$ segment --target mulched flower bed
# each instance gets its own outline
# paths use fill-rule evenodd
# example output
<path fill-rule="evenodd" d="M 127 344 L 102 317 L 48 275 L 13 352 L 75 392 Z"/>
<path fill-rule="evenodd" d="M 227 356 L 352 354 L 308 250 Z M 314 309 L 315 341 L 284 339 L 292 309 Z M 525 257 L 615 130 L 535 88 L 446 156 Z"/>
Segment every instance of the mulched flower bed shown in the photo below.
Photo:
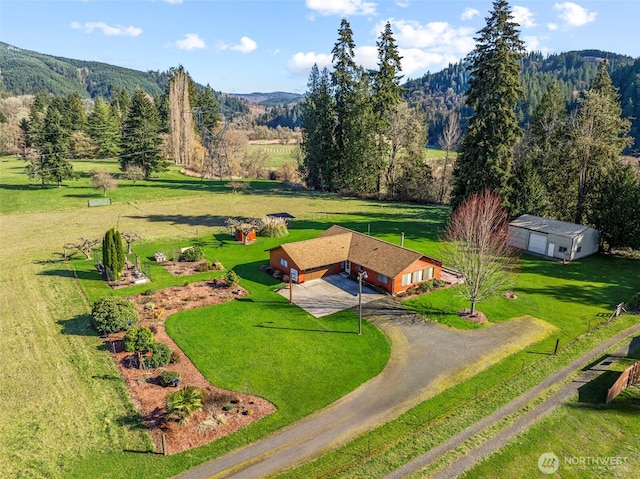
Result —
<path fill-rule="evenodd" d="M 138 369 L 132 354 L 124 351 L 123 333 L 111 335 L 104 340 L 124 380 L 133 401 L 156 445 L 156 451 L 162 452 L 162 434 L 164 434 L 167 453 L 172 454 L 203 445 L 232 433 L 274 412 L 276 408 L 263 398 L 217 388 L 206 379 L 166 333 L 164 322 L 169 315 L 179 311 L 217 304 L 247 295 L 247 291 L 238 286 L 228 287 L 221 279 L 188 284 L 129 297 L 136 305 L 140 318 L 139 326 L 150 327 L 159 341 L 167 343 L 179 358 L 178 362 L 154 370 Z M 195 386 L 206 392 L 202 411 L 193 414 L 186 426 L 166 417 L 166 396 L 185 386 Z M 181 380 L 178 387 L 164 387 L 159 384 L 158 378 L 164 369 L 179 372 Z"/>

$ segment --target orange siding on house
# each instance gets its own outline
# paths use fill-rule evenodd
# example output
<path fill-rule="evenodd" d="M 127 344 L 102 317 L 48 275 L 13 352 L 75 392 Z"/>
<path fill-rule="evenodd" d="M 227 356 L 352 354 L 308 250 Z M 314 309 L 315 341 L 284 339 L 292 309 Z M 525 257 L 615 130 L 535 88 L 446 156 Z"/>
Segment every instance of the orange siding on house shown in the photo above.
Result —
<path fill-rule="evenodd" d="M 393 294 L 397 294 L 417 285 L 419 283 L 413 283 L 403 286 L 402 283 L 402 276 L 408 273 L 412 273 L 416 271 L 427 269 L 433 267 L 433 279 L 441 279 L 442 275 L 442 270 L 441 266 L 430 262 L 423 258 L 413 263 L 402 271 L 402 272 L 395 277 L 390 285 L 391 289 L 385 288 Z"/>
<path fill-rule="evenodd" d="M 284 274 L 290 275 L 291 268 L 297 269 L 299 273 L 299 281 L 300 283 L 304 282 L 304 277 L 298 266 L 295 263 L 285 252 L 280 246 L 270 251 L 270 267 L 271 267 L 280 271 Z M 287 267 L 282 266 L 280 263 L 281 258 L 287 261 Z"/>

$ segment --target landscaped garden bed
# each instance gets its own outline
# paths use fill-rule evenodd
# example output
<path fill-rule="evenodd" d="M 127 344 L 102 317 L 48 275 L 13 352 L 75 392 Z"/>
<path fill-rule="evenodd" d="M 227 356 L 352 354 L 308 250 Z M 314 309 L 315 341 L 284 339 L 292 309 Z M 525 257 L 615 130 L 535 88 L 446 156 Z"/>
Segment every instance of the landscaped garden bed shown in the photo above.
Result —
<path fill-rule="evenodd" d="M 230 434 L 274 412 L 276 408 L 263 398 L 221 389 L 211 384 L 199 371 L 168 335 L 165 330 L 164 321 L 169 315 L 179 311 L 217 304 L 247 295 L 247 291 L 237 285 L 229 287 L 224 281 L 213 280 L 172 287 L 157 291 L 153 290 L 127 298 L 135 303 L 140 319 L 139 325 L 151 328 L 157 340 L 167 344 L 173 352 L 171 363 L 164 368 L 150 369 L 138 368 L 138 360 L 135 354 L 124 350 L 124 332 L 108 336 L 105 341 L 123 378 L 134 403 L 155 443 L 157 451 L 162 451 L 162 435 L 164 434 L 167 453 L 172 454 L 205 444 Z M 194 413 L 186 424 L 180 424 L 166 416 L 166 397 L 185 386 L 195 386 L 204 392 L 202 410 Z M 161 383 L 162 371 L 172 371 L 180 377 L 177 386 L 164 387 Z"/>

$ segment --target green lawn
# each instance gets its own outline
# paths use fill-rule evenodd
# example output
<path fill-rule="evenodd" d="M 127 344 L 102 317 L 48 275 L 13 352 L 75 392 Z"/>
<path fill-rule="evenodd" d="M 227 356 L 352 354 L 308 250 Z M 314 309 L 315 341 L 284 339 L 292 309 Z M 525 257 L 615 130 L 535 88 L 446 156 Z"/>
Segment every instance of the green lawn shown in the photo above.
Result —
<path fill-rule="evenodd" d="M 617 378 L 616 372 L 607 372 L 592 382 L 584 385 L 577 396 L 534 425 L 526 432 L 463 476 L 467 478 L 501 478 L 506 477 L 537 478 L 541 476 L 537 466 L 539 456 L 546 452 L 553 452 L 560 460 L 560 467 L 556 475 L 563 478 L 578 479 L 589 478 L 598 479 L 604 477 L 617 479 L 636 477 L 640 467 L 638 448 L 640 441 L 640 423 L 638 416 L 640 405 L 640 390 L 638 386 L 629 388 L 608 405 L 603 405 L 607 390 Z M 579 459 L 584 457 L 605 459 L 615 457 L 615 467 L 579 464 Z M 640 357 L 640 350 L 636 350 L 634 360 L 622 360 L 613 367 L 612 371 L 622 371 Z"/>
<path fill-rule="evenodd" d="M 270 168 L 277 168 L 288 162 L 297 163 L 295 150 L 299 147 L 294 144 L 286 144 L 286 145 L 274 143 L 252 143 L 248 145 L 248 152 L 250 153 L 258 151 L 263 151 L 268 156 L 268 162 L 267 166 Z"/>

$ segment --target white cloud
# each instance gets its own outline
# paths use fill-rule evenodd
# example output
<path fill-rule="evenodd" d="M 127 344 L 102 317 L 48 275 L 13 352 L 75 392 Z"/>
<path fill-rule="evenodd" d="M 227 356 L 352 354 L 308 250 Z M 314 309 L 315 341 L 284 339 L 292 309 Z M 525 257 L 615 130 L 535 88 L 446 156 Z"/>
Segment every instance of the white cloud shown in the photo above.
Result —
<path fill-rule="evenodd" d="M 530 9 L 526 7 L 518 6 L 514 6 L 512 10 L 514 21 L 523 27 L 527 28 L 531 28 L 537 26 L 535 22 L 534 16 Z"/>
<path fill-rule="evenodd" d="M 376 46 L 364 46 L 355 48 L 355 59 L 356 63 L 362 66 L 367 69 L 373 69 L 377 68 L 378 58 L 378 51 Z"/>
<path fill-rule="evenodd" d="M 236 51 L 238 51 L 245 54 L 254 51 L 257 47 L 257 43 L 253 40 L 246 36 L 242 36 L 239 44 L 231 46 L 230 49 Z"/>
<path fill-rule="evenodd" d="M 396 41 L 399 47 L 410 48 L 428 48 L 452 52 L 461 53 L 465 55 L 474 48 L 474 44 L 473 36 L 474 32 L 472 28 L 456 28 L 445 22 L 432 22 L 424 24 L 411 20 L 393 20 L 392 18 L 391 22 Z M 381 23 L 376 27 L 378 31 L 381 31 L 385 24 Z"/>
<path fill-rule="evenodd" d="M 163 0 L 167 3 L 172 4 L 182 4 L 183 2 L 183 0 Z"/>
<path fill-rule="evenodd" d="M 104 22 L 86 22 L 82 24 L 78 22 L 72 22 L 70 25 L 72 29 L 82 30 L 85 33 L 92 33 L 96 30 L 100 30 L 106 36 L 126 36 L 137 37 L 142 33 L 142 29 L 138 27 L 117 25 L 112 26 L 107 24 Z"/>
<path fill-rule="evenodd" d="M 480 13 L 477 9 L 471 8 L 467 7 L 469 8 L 465 8 L 465 9 L 461 15 L 461 19 L 464 20 L 470 20 L 474 18 L 476 16 L 480 15 Z"/>
<path fill-rule="evenodd" d="M 395 5 L 401 8 L 405 8 L 409 7 L 410 4 L 409 1 L 405 1 L 397 0 L 395 3 Z"/>
<path fill-rule="evenodd" d="M 347 16 L 350 15 L 375 15 L 377 3 L 361 0 L 306 0 L 306 7 L 324 16 L 333 15 Z"/>
<path fill-rule="evenodd" d="M 550 31 L 555 31 L 559 29 L 559 26 L 557 24 L 553 23 L 549 23 L 548 22 L 547 27 Z"/>
<path fill-rule="evenodd" d="M 562 3 L 556 3 L 553 8 L 558 12 L 558 16 L 567 27 L 578 27 L 583 26 L 594 21 L 598 15 L 597 12 L 591 12 L 576 3 L 570 2 L 566 2 Z"/>
<path fill-rule="evenodd" d="M 417 72 L 422 73 L 428 70 L 433 71 L 438 71 L 447 66 L 451 63 L 455 63 L 459 61 L 461 57 L 444 53 L 433 52 L 415 48 L 399 49 L 399 52 L 402 57 L 402 72 L 406 78 Z"/>
<path fill-rule="evenodd" d="M 294 76 L 308 76 L 313 65 L 316 63 L 321 71 L 324 67 L 331 67 L 332 55 L 312 52 L 302 53 L 304 52 L 298 52 L 292 56 L 288 62 L 288 71 Z"/>
<path fill-rule="evenodd" d="M 188 51 L 192 50 L 205 48 L 206 46 L 205 42 L 198 35 L 194 33 L 186 33 L 184 39 L 175 42 L 175 46 L 182 50 L 186 50 Z"/>

